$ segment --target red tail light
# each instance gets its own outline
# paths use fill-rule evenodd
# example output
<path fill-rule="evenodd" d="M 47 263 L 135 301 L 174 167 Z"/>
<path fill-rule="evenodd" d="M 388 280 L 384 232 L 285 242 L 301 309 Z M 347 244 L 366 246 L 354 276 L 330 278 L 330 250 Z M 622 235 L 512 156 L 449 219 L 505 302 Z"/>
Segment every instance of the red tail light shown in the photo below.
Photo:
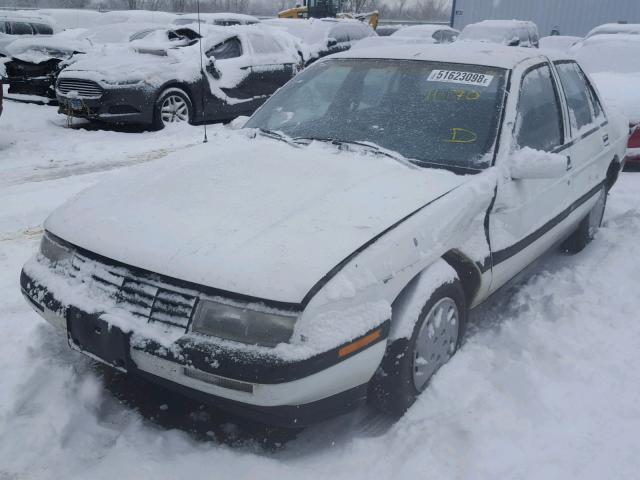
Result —
<path fill-rule="evenodd" d="M 640 148 L 640 125 L 636 125 L 635 129 L 632 133 L 629 139 L 628 144 L 628 148 Z"/>

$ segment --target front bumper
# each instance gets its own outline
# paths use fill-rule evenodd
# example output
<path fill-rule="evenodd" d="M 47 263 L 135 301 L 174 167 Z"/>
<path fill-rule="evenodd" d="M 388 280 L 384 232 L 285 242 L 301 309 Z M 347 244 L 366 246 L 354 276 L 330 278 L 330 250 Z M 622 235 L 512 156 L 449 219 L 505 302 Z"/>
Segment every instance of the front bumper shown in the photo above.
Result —
<path fill-rule="evenodd" d="M 103 87 L 103 93 L 99 98 L 70 97 L 57 90 L 56 95 L 59 106 L 59 113 L 85 119 L 120 124 L 149 124 L 153 123 L 154 105 L 156 93 L 151 87 L 127 86 L 115 86 L 111 88 Z"/>
<path fill-rule="evenodd" d="M 367 384 L 384 355 L 390 322 L 383 324 L 379 339 L 360 351 L 341 359 L 338 354 L 340 347 L 304 360 L 287 361 L 271 355 L 259 353 L 247 354 L 228 345 L 221 345 L 199 335 L 185 335 L 169 348 L 165 348 L 152 341 L 131 341 L 131 333 L 124 332 L 110 321 L 111 314 L 88 313 L 74 307 L 64 307 L 46 287 L 36 281 L 23 271 L 21 275 L 21 285 L 23 294 L 36 311 L 51 324 L 66 332 L 69 344 L 74 349 L 124 372 L 142 376 L 204 402 L 264 423 L 288 427 L 308 425 L 349 411 L 366 398 Z"/>

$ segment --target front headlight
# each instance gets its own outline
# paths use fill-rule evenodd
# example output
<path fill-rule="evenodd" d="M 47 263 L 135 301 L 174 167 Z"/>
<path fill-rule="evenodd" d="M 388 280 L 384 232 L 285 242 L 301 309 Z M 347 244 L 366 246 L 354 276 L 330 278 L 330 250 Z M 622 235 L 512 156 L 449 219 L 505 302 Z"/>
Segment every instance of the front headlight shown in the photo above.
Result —
<path fill-rule="evenodd" d="M 40 244 L 40 253 L 53 264 L 56 264 L 69 259 L 73 258 L 73 250 L 67 247 L 55 239 L 53 235 L 52 235 L 45 231 Z"/>
<path fill-rule="evenodd" d="M 291 338 L 297 317 L 296 314 L 264 312 L 203 299 L 199 301 L 194 319 L 192 331 L 200 333 L 249 344 L 254 344 L 271 347 L 284 342 L 288 342 Z"/>

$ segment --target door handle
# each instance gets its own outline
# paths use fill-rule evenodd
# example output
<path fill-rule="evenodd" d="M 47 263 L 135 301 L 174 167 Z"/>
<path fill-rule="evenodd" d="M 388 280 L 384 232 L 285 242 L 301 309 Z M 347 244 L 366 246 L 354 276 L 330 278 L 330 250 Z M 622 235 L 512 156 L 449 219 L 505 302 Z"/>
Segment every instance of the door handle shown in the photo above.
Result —
<path fill-rule="evenodd" d="M 567 156 L 567 163 L 566 170 L 568 171 L 572 169 L 573 168 L 571 158 L 570 156 Z"/>

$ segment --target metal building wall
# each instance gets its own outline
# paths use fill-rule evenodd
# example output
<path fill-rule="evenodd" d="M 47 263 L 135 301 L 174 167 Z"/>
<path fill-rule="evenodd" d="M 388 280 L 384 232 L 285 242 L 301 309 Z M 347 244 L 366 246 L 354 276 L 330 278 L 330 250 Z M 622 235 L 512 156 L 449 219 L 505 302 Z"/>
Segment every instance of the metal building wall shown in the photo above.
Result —
<path fill-rule="evenodd" d="M 548 35 L 554 27 L 559 27 L 561 35 L 574 35 L 583 36 L 594 27 L 603 23 L 623 21 L 630 23 L 640 23 L 640 0 L 453 0 L 453 9 L 452 16 L 454 28 L 460 29 L 469 23 L 473 23 L 486 19 L 508 19 L 531 20 L 537 23 L 541 37 Z"/>

